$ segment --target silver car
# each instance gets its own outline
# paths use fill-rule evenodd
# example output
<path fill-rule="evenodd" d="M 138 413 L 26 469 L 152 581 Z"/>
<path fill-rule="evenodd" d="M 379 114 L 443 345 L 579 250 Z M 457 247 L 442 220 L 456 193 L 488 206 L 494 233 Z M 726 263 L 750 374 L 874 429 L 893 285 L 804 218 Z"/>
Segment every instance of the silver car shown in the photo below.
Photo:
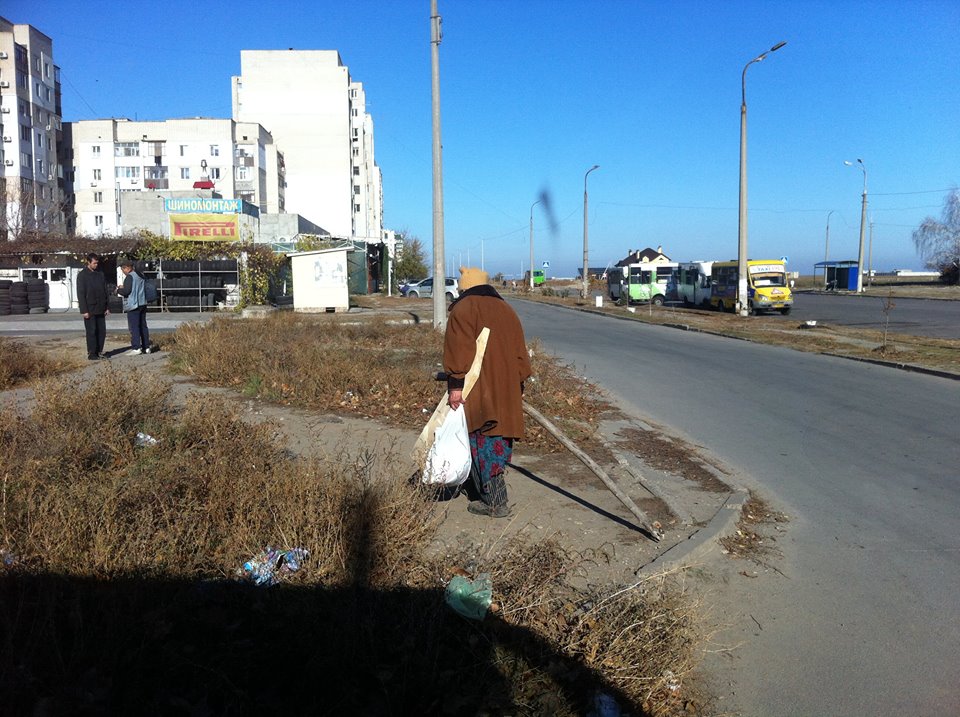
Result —
<path fill-rule="evenodd" d="M 433 294 L 433 277 L 429 277 L 421 281 L 408 286 L 405 296 L 413 298 L 431 298 Z M 450 277 L 446 277 L 445 282 L 445 292 L 447 300 L 451 301 L 459 297 L 458 284 L 457 279 Z"/>

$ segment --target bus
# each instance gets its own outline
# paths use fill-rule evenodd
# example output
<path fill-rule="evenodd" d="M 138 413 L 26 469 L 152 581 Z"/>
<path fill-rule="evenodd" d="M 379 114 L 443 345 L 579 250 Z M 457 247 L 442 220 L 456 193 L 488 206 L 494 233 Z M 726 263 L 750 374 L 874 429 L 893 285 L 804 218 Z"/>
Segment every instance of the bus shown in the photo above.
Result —
<path fill-rule="evenodd" d="M 671 298 L 675 289 L 675 274 L 678 264 L 674 262 L 650 263 L 634 263 L 624 267 L 614 267 L 607 272 L 608 292 L 611 299 L 620 302 L 624 301 L 622 296 L 625 282 L 629 279 L 629 303 L 649 302 L 659 306 Z"/>
<path fill-rule="evenodd" d="M 533 285 L 534 287 L 543 285 L 546 281 L 544 269 L 533 269 Z M 526 286 L 530 286 L 530 272 L 529 270 L 524 273 L 524 282 Z"/>
<path fill-rule="evenodd" d="M 678 297 L 686 306 L 710 308 L 712 291 L 711 276 L 713 261 L 695 261 L 680 263 L 678 267 Z"/>
<path fill-rule="evenodd" d="M 785 262 L 781 260 L 749 260 L 747 264 L 749 313 L 754 314 L 766 311 L 778 311 L 784 315 L 789 314 L 793 303 L 791 290 L 788 283 Z M 738 262 L 732 260 L 724 262 L 714 262 L 711 269 L 711 306 L 721 311 L 736 311 L 738 288 Z"/>

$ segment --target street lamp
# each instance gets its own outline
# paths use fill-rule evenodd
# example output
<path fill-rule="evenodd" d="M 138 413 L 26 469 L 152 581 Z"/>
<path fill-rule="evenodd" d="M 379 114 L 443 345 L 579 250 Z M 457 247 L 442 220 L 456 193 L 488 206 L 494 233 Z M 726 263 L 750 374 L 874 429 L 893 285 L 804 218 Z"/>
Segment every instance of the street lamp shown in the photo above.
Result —
<path fill-rule="evenodd" d="M 584 180 L 584 209 L 583 246 L 583 255 L 582 296 L 584 300 L 588 299 L 589 284 L 588 273 L 588 207 L 587 178 L 590 173 L 599 168 L 599 165 L 594 165 L 585 173 Z M 532 266 L 531 268 L 531 277 L 532 275 Z"/>
<path fill-rule="evenodd" d="M 828 214 L 827 218 L 826 229 L 824 268 L 824 274 L 825 290 L 828 286 L 827 277 L 827 269 L 826 262 L 828 261 L 829 247 L 829 225 L 830 217 L 835 210 L 831 210 Z"/>
<path fill-rule="evenodd" d="M 737 308 L 740 315 L 745 317 L 748 313 L 747 280 L 747 186 L 746 163 L 746 126 L 747 110 L 745 98 L 745 77 L 747 69 L 751 64 L 762 61 L 769 53 L 774 52 L 785 46 L 787 42 L 783 41 L 778 43 L 746 64 L 743 69 L 742 76 L 742 96 L 740 126 L 740 160 L 739 213 L 738 248 L 738 293 Z"/>
<path fill-rule="evenodd" d="M 533 208 L 542 201 L 542 197 L 531 205 L 530 210 L 530 244 L 529 248 L 530 254 L 530 279 L 529 286 L 532 291 L 534 288 L 533 264 L 534 260 L 533 229 Z"/>
<path fill-rule="evenodd" d="M 862 293 L 863 289 L 862 282 L 862 277 L 864 246 L 867 203 L 867 171 L 862 159 L 856 160 L 863 172 L 863 182 L 862 203 L 860 227 L 859 240 L 857 283 L 857 293 Z M 853 162 L 844 159 L 845 166 L 854 166 Z"/>

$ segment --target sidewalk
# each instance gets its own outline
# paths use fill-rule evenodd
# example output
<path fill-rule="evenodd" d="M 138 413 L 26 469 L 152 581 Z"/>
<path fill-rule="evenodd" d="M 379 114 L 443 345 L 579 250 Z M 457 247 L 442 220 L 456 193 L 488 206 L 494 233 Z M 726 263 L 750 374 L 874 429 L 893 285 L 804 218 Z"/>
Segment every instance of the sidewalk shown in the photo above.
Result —
<path fill-rule="evenodd" d="M 84 335 L 84 326 L 82 316 L 75 310 L 56 312 L 52 311 L 46 314 L 14 315 L 0 317 L 0 335 L 9 337 L 43 335 L 54 333 L 68 335 Z M 183 323 L 208 321 L 215 316 L 230 316 L 235 314 L 228 312 L 150 312 L 147 319 L 150 332 L 164 332 L 174 330 Z M 127 323 L 124 313 L 111 313 L 106 319 L 107 331 L 128 331 Z"/>

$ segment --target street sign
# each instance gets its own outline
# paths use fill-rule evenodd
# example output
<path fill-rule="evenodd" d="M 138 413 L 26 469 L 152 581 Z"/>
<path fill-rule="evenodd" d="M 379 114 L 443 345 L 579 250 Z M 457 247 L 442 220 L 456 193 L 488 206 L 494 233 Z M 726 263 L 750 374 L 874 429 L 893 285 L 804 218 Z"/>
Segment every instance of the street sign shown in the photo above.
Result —
<path fill-rule="evenodd" d="M 787 256 L 783 256 L 779 259 L 785 263 L 789 263 L 789 257 Z"/>
<path fill-rule="evenodd" d="M 542 263 L 542 267 L 545 268 L 549 268 L 550 266 L 550 262 L 548 261 L 543 261 Z"/>

